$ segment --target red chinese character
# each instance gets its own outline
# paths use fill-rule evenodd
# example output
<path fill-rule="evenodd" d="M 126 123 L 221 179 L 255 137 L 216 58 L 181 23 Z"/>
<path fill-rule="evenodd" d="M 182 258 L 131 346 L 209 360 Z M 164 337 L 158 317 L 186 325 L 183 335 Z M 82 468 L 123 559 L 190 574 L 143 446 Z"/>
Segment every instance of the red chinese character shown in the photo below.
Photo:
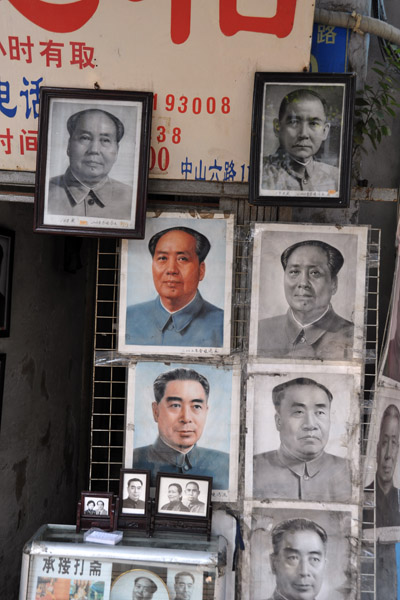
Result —
<path fill-rule="evenodd" d="M 6 129 L 6 134 L 2 135 L 0 133 L 0 145 L 7 149 L 3 152 L 6 154 L 11 154 L 11 140 L 12 140 L 14 136 L 12 136 L 9 128 Z"/>
<path fill-rule="evenodd" d="M 72 59 L 70 62 L 71 65 L 78 64 L 80 69 L 87 67 L 95 68 L 95 64 L 93 63 L 94 49 L 95 48 L 87 46 L 81 42 L 69 42 L 72 47 Z"/>
<path fill-rule="evenodd" d="M 190 32 L 191 8 L 191 0 L 171 0 L 171 38 L 174 44 L 179 44 L 184 43 L 189 36 Z"/>
<path fill-rule="evenodd" d="M 37 152 L 37 130 L 29 130 L 27 131 L 22 128 L 20 138 L 20 154 L 23 155 L 25 154 L 25 151 L 30 151 Z"/>
<path fill-rule="evenodd" d="M 5 57 L 6 55 L 7 54 L 5 49 L 2 43 L 0 41 L 0 50 Z"/>
<path fill-rule="evenodd" d="M 277 5 L 276 14 L 272 17 L 257 17 L 243 16 L 237 12 L 237 0 L 220 0 L 220 28 L 223 34 L 230 37 L 240 31 L 245 31 L 259 33 L 275 34 L 279 39 L 288 36 L 292 31 L 294 20 L 297 0 L 277 0 Z"/>
<path fill-rule="evenodd" d="M 39 54 L 42 56 L 46 56 L 46 67 L 50 66 L 51 61 L 56 63 L 56 68 L 60 68 L 62 66 L 61 55 L 61 48 L 65 46 L 63 43 L 54 43 L 52 39 L 47 42 L 40 42 L 40 45 L 45 47 L 43 51 Z"/>
<path fill-rule="evenodd" d="M 26 63 L 32 63 L 32 48 L 34 45 L 29 35 L 26 42 L 20 42 L 18 36 L 9 36 L 9 40 L 10 60 L 21 60 L 21 52 L 26 58 Z"/>
<path fill-rule="evenodd" d="M 9 0 L 13 7 L 34 24 L 48 31 L 62 33 L 66 33 L 78 30 L 89 21 L 96 11 L 99 4 L 99 0 L 80 0 L 67 4 L 55 4 L 42 0 Z"/>

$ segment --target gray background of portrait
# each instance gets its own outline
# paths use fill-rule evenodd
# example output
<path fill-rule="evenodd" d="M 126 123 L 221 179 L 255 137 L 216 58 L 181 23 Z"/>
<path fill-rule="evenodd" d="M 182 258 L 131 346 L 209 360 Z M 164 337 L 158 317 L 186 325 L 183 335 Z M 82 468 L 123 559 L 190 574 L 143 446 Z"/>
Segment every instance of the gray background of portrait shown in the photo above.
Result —
<path fill-rule="evenodd" d="M 157 376 L 164 372 L 183 367 L 193 369 L 206 377 L 210 385 L 209 406 L 207 420 L 198 445 L 230 453 L 232 380 L 233 374 L 232 367 L 219 367 L 211 365 L 188 363 L 190 364 L 176 363 L 167 364 L 152 362 L 141 362 L 136 365 L 135 388 L 134 421 L 136 425 L 134 435 L 134 448 L 144 446 L 152 443 L 156 440 L 158 433 L 158 427 L 153 418 L 152 409 L 152 404 L 154 400 L 153 383 Z M 127 420 L 131 419 L 131 415 L 127 415 Z"/>
<path fill-rule="evenodd" d="M 262 232 L 261 258 L 260 263 L 259 309 L 258 320 L 286 313 L 288 306 L 284 292 L 284 272 L 280 260 L 280 256 L 285 249 L 295 243 L 307 240 L 318 240 L 326 242 L 340 250 L 344 257 L 344 264 L 338 275 L 338 290 L 331 300 L 334 310 L 341 316 L 350 320 L 354 320 L 353 312 L 355 307 L 355 275 L 357 268 L 357 236 L 350 234 L 311 232 L 302 233 L 298 232 L 266 231 Z"/>
<path fill-rule="evenodd" d="M 94 108 L 106 110 L 121 120 L 125 129 L 125 133 L 119 144 L 119 151 L 116 161 L 109 174 L 113 178 L 129 185 L 133 186 L 135 155 L 137 151 L 136 144 L 137 107 L 120 101 L 107 102 L 103 100 L 90 100 L 86 101 L 80 100 L 57 101 L 51 101 L 50 108 L 49 127 L 48 136 L 47 179 L 63 174 L 69 165 L 69 158 L 67 154 L 69 135 L 66 125 L 67 119 L 73 114 L 79 111 Z"/>
<path fill-rule="evenodd" d="M 352 403 L 357 400 L 354 396 L 354 375 L 338 373 L 318 373 L 308 370 L 304 367 L 303 373 L 289 372 L 279 374 L 273 373 L 269 375 L 255 375 L 254 422 L 254 454 L 277 449 L 280 444 L 280 437 L 275 425 L 275 408 L 272 401 L 272 389 L 277 385 L 298 377 L 307 377 L 327 387 L 333 395 L 330 417 L 331 417 L 329 439 L 325 451 L 349 459 L 356 457 L 347 454 L 352 450 L 351 438 L 359 439 L 359 422 L 354 422 L 355 415 L 351 413 Z"/>
<path fill-rule="evenodd" d="M 350 570 L 350 545 L 352 520 L 350 512 L 297 509 L 289 509 L 273 508 L 265 509 L 255 508 L 253 512 L 250 551 L 251 555 L 250 564 L 250 599 L 255 600 L 265 600 L 271 596 L 275 588 L 275 577 L 272 573 L 270 565 L 270 555 L 272 551 L 271 530 L 277 523 L 290 518 L 307 518 L 314 521 L 324 528 L 328 536 L 327 561 L 324 577 L 324 582 L 318 595 L 318 600 L 340 600 L 356 596 L 356 587 L 355 582 L 346 581 L 346 575 Z"/>
<path fill-rule="evenodd" d="M 226 251 L 226 220 L 218 218 L 208 219 L 198 219 L 172 217 L 146 218 L 146 234 L 144 240 L 128 241 L 127 297 L 127 306 L 154 299 L 157 295 L 153 282 L 152 271 L 152 258 L 148 248 L 148 241 L 155 233 L 171 227 L 178 226 L 189 227 L 205 235 L 210 240 L 211 248 L 205 260 L 206 270 L 204 279 L 199 284 L 199 290 L 204 299 L 223 309 L 225 305 L 225 273 Z"/>
<path fill-rule="evenodd" d="M 279 145 L 279 141 L 275 134 L 273 126 L 273 120 L 278 117 L 280 104 L 285 95 L 295 90 L 304 89 L 312 90 L 320 94 L 326 100 L 328 107 L 328 111 L 327 119 L 331 124 L 331 126 L 327 140 L 323 143 L 320 150 L 317 155 L 320 159 L 335 166 L 340 166 L 339 163 L 341 136 L 341 118 L 343 110 L 344 84 L 333 85 L 327 84 L 312 85 L 306 86 L 303 84 L 294 84 L 266 83 L 264 89 L 262 134 L 263 132 L 261 157 L 274 153 L 277 149 Z"/>

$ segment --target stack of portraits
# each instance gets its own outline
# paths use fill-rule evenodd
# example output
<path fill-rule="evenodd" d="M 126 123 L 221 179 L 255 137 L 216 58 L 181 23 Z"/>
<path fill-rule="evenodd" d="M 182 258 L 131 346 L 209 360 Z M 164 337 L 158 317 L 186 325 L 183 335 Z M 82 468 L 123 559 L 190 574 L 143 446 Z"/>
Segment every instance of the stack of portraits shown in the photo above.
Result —
<path fill-rule="evenodd" d="M 361 386 L 363 369 L 366 270 L 368 228 L 281 224 L 268 223 L 254 225 L 254 238 L 247 394 L 244 507 L 247 542 L 243 568 L 242 586 L 243 598 L 254 600 L 331 600 L 357 597 L 357 570 L 358 548 L 350 542 L 352 536 L 359 536 L 359 505 L 361 496 L 360 445 Z"/>

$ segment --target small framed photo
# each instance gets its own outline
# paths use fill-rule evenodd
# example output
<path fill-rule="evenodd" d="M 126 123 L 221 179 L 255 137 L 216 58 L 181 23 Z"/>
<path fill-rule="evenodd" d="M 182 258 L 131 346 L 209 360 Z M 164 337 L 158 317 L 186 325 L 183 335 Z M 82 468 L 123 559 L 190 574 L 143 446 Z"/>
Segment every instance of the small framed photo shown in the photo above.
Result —
<path fill-rule="evenodd" d="M 15 235 L 14 231 L 0 228 L 0 337 L 9 337 L 10 333 L 11 307 L 12 282 L 13 274 L 13 267 L 14 249 Z"/>
<path fill-rule="evenodd" d="M 144 516 L 147 514 L 150 483 L 150 471 L 133 469 L 122 469 L 120 476 L 119 501 L 120 501 L 119 509 L 120 515 L 127 516 Z"/>
<path fill-rule="evenodd" d="M 111 492 L 81 492 L 81 515 L 85 518 L 90 517 L 96 521 L 102 518 L 110 520 L 113 495 Z"/>
<path fill-rule="evenodd" d="M 259 73 L 255 74 L 253 105 L 249 183 L 249 196 L 251 204 L 268 205 L 347 207 L 349 200 L 351 169 L 352 128 L 355 81 L 355 76 L 351 74 Z"/>
<path fill-rule="evenodd" d="M 156 516 L 171 516 L 175 519 L 182 519 L 186 518 L 191 519 L 208 519 L 211 497 L 212 481 L 212 477 L 206 477 L 169 474 L 159 473 L 157 477 L 156 496 L 156 507 L 155 512 Z"/>
<path fill-rule="evenodd" d="M 34 215 L 34 231 L 41 232 L 66 234 L 133 238 L 143 238 L 144 234 L 150 142 L 152 103 L 152 92 L 75 89 L 42 87 L 40 91 L 40 110 Z"/>

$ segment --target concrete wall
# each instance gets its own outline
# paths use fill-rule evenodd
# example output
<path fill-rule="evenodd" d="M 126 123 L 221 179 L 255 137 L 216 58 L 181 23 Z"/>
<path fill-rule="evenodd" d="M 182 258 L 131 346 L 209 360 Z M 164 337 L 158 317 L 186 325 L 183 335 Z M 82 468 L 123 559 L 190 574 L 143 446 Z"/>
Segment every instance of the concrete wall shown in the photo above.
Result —
<path fill-rule="evenodd" d="M 78 493 L 87 486 L 87 464 L 89 443 L 90 407 L 91 338 L 96 240 L 83 240 L 81 252 L 83 268 L 75 273 L 65 272 L 63 268 L 65 237 L 32 233 L 33 205 L 0 202 L 0 226 L 16 231 L 10 338 L 0 338 L 0 351 L 7 354 L 0 440 L 0 598 L 18 599 L 21 552 L 24 544 L 42 523 L 74 523 Z M 76 243 L 76 237 L 68 242 Z"/>

